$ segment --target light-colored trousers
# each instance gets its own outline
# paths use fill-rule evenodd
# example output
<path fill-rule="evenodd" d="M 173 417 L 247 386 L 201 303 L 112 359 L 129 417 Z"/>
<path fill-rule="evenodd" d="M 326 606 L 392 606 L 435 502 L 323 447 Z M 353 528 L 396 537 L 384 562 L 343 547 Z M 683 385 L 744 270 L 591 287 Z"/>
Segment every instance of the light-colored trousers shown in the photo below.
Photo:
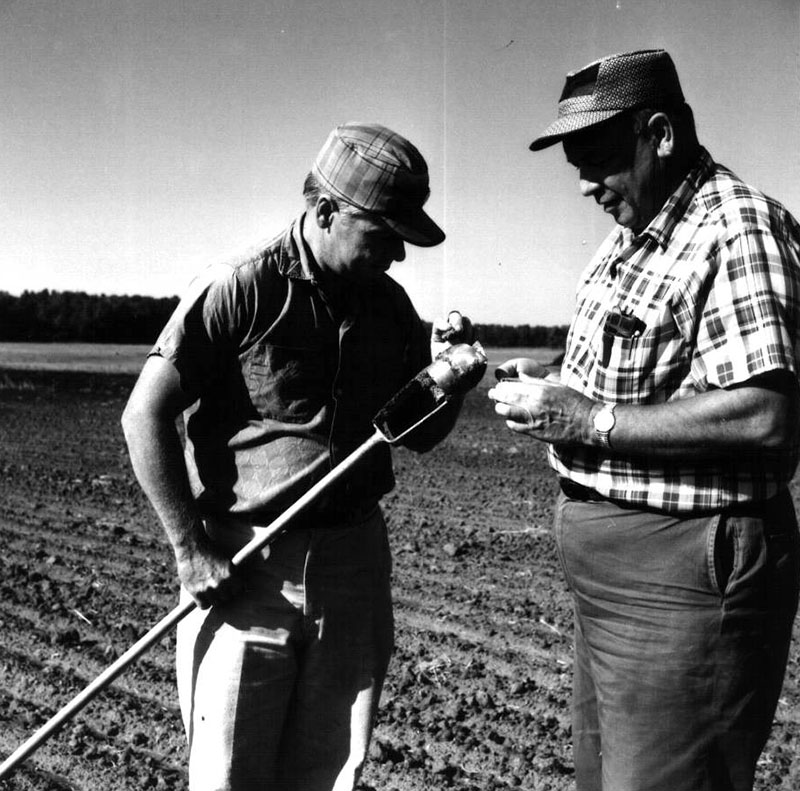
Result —
<path fill-rule="evenodd" d="M 290 529 L 260 556 L 245 565 L 245 593 L 234 602 L 206 610 L 193 610 L 179 625 L 177 643 L 178 692 L 190 750 L 190 791 L 352 791 L 366 759 L 373 720 L 393 645 L 393 625 L 390 586 L 391 561 L 385 523 L 379 508 L 360 523 L 346 528 Z M 206 527 L 215 539 L 223 535 L 232 554 L 259 528 L 235 531 L 219 524 Z"/>

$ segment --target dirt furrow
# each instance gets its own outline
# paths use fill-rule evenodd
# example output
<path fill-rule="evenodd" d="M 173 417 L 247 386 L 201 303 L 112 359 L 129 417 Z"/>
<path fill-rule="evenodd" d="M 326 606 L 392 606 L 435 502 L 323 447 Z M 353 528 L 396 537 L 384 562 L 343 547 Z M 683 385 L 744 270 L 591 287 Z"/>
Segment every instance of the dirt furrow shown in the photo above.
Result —
<path fill-rule="evenodd" d="M 493 414 L 483 391 L 469 394 L 458 427 L 443 445 L 422 457 L 399 448 L 395 454 L 398 487 L 384 499 L 394 557 L 396 647 L 380 708 L 373 744 L 360 791 L 501 791 L 568 791 L 573 785 L 569 727 L 571 608 L 549 531 L 556 485 L 540 447 L 510 435 Z M 175 605 L 177 596 L 172 556 L 128 464 L 118 420 L 134 377 L 0 371 L 0 657 L 0 752 L 5 756 Z M 168 635 L 26 762 L 10 781 L 0 783 L 0 791 L 142 791 L 186 791 L 185 748 L 173 679 L 174 635 Z M 786 791 L 800 787 L 800 642 L 795 642 L 773 736 L 761 762 L 756 788 L 760 791 Z"/>

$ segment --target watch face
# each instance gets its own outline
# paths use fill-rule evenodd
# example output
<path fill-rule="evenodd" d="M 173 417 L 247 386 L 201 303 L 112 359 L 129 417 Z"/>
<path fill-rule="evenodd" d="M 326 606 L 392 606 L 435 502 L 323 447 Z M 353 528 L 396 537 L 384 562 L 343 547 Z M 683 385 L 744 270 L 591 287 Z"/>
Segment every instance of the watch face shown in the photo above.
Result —
<path fill-rule="evenodd" d="M 595 416 L 594 423 L 595 429 L 600 432 L 606 432 L 611 430 L 615 424 L 615 418 L 612 412 L 606 408 L 604 408 Z"/>

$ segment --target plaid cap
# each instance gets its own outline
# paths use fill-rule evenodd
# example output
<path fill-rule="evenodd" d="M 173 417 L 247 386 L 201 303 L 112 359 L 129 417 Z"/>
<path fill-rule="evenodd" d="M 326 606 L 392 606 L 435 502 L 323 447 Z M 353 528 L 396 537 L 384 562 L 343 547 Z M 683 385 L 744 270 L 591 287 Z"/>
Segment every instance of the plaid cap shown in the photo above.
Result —
<path fill-rule="evenodd" d="M 648 107 L 662 107 L 682 104 L 684 99 L 675 66 L 666 50 L 654 49 L 611 55 L 593 62 L 579 70 L 569 73 L 558 106 L 558 119 L 547 127 L 541 135 L 531 143 L 530 149 L 536 151 L 551 146 L 569 135 L 600 123 L 629 110 Z"/>
<path fill-rule="evenodd" d="M 413 244 L 425 247 L 437 245 L 444 240 L 445 234 L 422 208 L 430 194 L 427 164 L 419 151 L 404 137 L 381 125 L 351 122 L 336 127 L 330 134 L 316 158 L 312 170 L 323 188 L 335 196 L 365 211 L 377 214 L 403 239 Z"/>

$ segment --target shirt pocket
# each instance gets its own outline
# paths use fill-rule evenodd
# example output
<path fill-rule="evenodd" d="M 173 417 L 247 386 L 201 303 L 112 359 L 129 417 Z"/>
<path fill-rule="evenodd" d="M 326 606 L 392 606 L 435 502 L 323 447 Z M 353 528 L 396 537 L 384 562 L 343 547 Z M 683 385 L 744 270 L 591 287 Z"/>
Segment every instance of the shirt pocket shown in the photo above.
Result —
<path fill-rule="evenodd" d="M 323 408 L 330 395 L 330 385 L 324 349 L 320 348 L 278 345 L 262 343 L 251 349 L 247 366 L 247 386 L 251 402 L 262 417 L 284 422 L 297 423 L 308 422 Z"/>
<path fill-rule="evenodd" d="M 625 400 L 635 403 L 651 403 L 655 393 L 661 394 L 660 400 L 666 399 L 686 384 L 690 366 L 689 354 L 685 340 L 680 332 L 669 303 L 646 310 L 638 309 L 637 314 L 640 321 L 641 332 L 630 335 L 607 329 L 601 333 L 599 364 L 601 373 L 613 380 L 620 393 L 625 395 Z"/>

